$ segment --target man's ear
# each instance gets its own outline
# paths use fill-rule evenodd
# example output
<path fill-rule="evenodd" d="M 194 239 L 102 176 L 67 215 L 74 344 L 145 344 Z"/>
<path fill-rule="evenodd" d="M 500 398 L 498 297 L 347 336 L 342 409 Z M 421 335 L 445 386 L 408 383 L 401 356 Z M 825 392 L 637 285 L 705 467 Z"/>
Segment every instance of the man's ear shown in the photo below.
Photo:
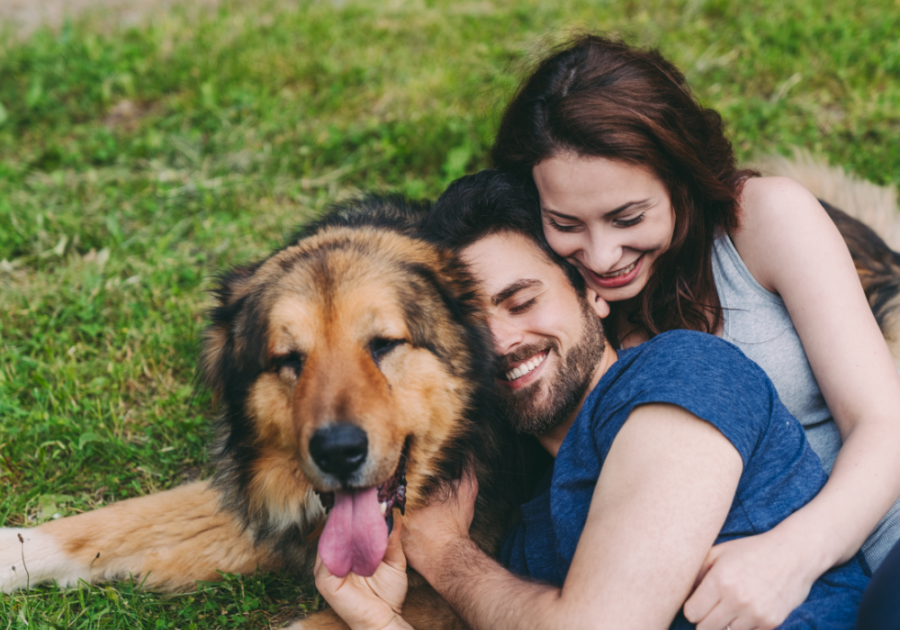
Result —
<path fill-rule="evenodd" d="M 586 300 L 597 315 L 602 319 L 606 318 L 610 312 L 610 306 L 604 299 L 599 296 L 597 292 L 590 288 L 586 288 Z"/>

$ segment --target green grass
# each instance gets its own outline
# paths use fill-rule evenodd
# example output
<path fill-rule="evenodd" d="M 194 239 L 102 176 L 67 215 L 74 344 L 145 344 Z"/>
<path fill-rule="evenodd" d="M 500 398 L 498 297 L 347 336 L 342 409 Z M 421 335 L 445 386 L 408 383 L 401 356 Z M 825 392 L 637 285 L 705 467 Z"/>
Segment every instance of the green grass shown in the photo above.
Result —
<path fill-rule="evenodd" d="M 23 42 L 0 36 L 0 524 L 20 526 L 165 488 L 208 472 L 205 448 L 212 412 L 208 394 L 194 394 L 196 355 L 211 276 L 222 267 L 262 256 L 298 224 L 331 202 L 362 189 L 391 189 L 415 196 L 436 196 L 450 180 L 484 166 L 499 113 L 534 56 L 578 28 L 620 33 L 633 42 L 658 46 L 685 71 L 703 101 L 723 113 L 740 158 L 800 146 L 879 183 L 900 183 L 900 17 L 895 0 L 811 2 L 695 0 L 676 2 L 396 2 L 234 2 L 204 17 L 162 15 L 150 26 L 109 33 L 90 20 L 67 25 L 60 33 L 38 32 Z M 135 591 L 130 584 L 60 591 L 53 586 L 0 598 L 0 628 L 271 628 L 312 602 L 309 592 L 273 577 L 229 578 L 220 586 L 202 585 L 195 594 L 173 598 Z"/>

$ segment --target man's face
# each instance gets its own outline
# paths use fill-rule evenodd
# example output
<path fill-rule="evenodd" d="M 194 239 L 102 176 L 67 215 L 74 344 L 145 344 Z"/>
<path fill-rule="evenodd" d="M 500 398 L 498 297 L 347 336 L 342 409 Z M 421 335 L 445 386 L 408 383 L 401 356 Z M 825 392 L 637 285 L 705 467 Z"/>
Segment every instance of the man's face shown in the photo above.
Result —
<path fill-rule="evenodd" d="M 574 415 L 591 385 L 606 344 L 599 317 L 608 314 L 608 308 L 603 301 L 586 300 L 577 294 L 561 268 L 527 237 L 514 233 L 500 233 L 485 237 L 463 250 L 460 255 L 478 280 L 487 299 L 486 308 L 496 351 L 501 359 L 497 382 L 507 404 L 510 417 L 520 432 L 538 435 L 546 434 Z"/>

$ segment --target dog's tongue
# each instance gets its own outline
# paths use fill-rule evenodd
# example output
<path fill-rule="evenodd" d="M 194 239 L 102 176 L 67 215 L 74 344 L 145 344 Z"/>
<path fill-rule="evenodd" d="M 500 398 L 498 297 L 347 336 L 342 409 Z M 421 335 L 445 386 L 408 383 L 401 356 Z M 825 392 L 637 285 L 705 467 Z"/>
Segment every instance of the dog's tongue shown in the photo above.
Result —
<path fill-rule="evenodd" d="M 328 519 L 318 544 L 318 552 L 326 567 L 336 576 L 343 577 L 350 572 L 366 577 L 373 575 L 384 556 L 387 547 L 388 533 L 386 521 L 380 510 L 376 487 L 362 490 L 335 491 L 334 505 L 329 514 Z"/>

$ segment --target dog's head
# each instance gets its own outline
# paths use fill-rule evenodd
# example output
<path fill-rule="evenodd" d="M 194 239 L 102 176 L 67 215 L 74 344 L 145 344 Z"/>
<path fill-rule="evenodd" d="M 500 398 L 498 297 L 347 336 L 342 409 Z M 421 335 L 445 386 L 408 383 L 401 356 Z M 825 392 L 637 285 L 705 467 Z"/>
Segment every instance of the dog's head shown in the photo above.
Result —
<path fill-rule="evenodd" d="M 459 455 L 476 447 L 480 426 L 469 418 L 480 387 L 491 381 L 490 340 L 480 312 L 474 282 L 450 253 L 429 243 L 415 234 L 422 207 L 412 206 L 398 198 L 369 198 L 334 211 L 261 263 L 236 269 L 222 277 L 205 339 L 202 363 L 205 379 L 224 408 L 218 450 L 220 484 L 258 535 L 294 526 L 308 516 L 309 492 L 318 491 L 326 508 L 333 505 L 320 546 L 331 544 L 355 545 L 353 532 L 364 538 L 374 529 L 389 528 L 392 507 L 417 506 L 440 479 L 447 479 L 459 469 Z M 380 560 L 377 550 L 355 549 L 356 560 L 334 551 L 347 562 L 331 570 L 364 573 Z"/>

